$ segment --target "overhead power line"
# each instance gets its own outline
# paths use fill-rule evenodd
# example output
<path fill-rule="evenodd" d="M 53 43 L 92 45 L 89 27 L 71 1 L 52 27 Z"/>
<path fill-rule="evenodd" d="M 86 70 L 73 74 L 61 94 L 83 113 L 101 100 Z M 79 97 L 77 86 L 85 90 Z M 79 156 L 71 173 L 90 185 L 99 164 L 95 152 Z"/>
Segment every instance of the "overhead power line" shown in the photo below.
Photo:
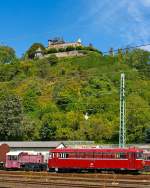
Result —
<path fill-rule="evenodd" d="M 134 46 L 131 46 L 123 48 L 119 48 L 112 51 L 114 52 L 118 52 L 118 49 L 122 49 L 124 51 L 125 50 L 132 49 L 136 48 L 134 49 L 139 48 L 147 46 L 150 46 L 150 43 L 147 44 L 138 45 Z M 104 51 L 106 52 L 101 52 L 104 54 L 109 53 L 109 51 Z"/>

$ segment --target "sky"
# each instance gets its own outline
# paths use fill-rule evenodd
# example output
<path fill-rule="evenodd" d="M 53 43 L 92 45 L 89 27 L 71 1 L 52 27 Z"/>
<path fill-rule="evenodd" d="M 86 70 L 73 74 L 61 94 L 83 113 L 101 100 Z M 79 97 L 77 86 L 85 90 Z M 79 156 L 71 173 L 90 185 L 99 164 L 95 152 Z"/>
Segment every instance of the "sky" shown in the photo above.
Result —
<path fill-rule="evenodd" d="M 79 37 L 84 45 L 91 43 L 97 48 L 102 51 L 108 51 L 112 46 L 114 49 L 150 43 L 150 0 L 0 0 L 0 45 L 7 45 L 13 47 L 16 51 L 17 55 L 20 56 L 35 42 L 43 43 L 46 47 L 48 44 L 48 39 L 51 39 L 55 37 L 62 37 L 67 41 L 76 41 Z M 145 49 L 150 49 L 150 46 L 146 46 Z"/>

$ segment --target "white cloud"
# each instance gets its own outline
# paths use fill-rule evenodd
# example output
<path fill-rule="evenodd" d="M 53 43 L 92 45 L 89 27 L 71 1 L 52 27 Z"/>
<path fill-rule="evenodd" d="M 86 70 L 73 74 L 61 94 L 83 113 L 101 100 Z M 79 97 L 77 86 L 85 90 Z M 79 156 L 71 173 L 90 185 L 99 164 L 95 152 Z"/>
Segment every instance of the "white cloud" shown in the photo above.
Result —
<path fill-rule="evenodd" d="M 150 45 L 145 46 L 142 47 L 140 48 L 146 51 L 150 51 Z"/>

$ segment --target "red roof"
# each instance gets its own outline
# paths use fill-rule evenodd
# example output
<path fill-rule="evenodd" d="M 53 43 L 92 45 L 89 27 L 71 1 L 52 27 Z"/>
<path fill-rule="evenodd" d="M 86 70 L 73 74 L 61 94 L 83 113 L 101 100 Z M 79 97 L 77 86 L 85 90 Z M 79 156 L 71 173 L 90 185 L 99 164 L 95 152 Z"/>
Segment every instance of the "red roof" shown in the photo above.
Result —
<path fill-rule="evenodd" d="M 141 152 L 144 150 L 133 148 L 90 148 L 86 149 L 84 148 L 80 149 L 68 148 L 63 148 L 59 149 L 53 149 L 49 151 L 52 152 Z"/>

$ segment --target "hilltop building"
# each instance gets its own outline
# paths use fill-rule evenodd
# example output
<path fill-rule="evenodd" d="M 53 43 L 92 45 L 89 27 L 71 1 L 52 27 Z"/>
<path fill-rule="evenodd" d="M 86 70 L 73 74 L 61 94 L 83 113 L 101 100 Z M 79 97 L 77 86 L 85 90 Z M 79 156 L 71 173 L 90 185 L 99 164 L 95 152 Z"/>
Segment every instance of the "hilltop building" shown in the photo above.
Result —
<path fill-rule="evenodd" d="M 64 48 L 64 49 L 68 47 L 69 46 L 75 47 L 80 46 L 82 46 L 81 39 L 79 39 L 75 42 L 66 42 L 62 39 L 64 38 L 57 38 L 59 37 L 55 38 L 50 40 L 48 40 L 48 49 L 52 48 L 61 49 L 59 48 Z"/>
<path fill-rule="evenodd" d="M 43 52 L 41 48 L 39 47 L 35 52 L 34 58 L 35 56 L 35 58 L 39 58 L 43 57 Z"/>

